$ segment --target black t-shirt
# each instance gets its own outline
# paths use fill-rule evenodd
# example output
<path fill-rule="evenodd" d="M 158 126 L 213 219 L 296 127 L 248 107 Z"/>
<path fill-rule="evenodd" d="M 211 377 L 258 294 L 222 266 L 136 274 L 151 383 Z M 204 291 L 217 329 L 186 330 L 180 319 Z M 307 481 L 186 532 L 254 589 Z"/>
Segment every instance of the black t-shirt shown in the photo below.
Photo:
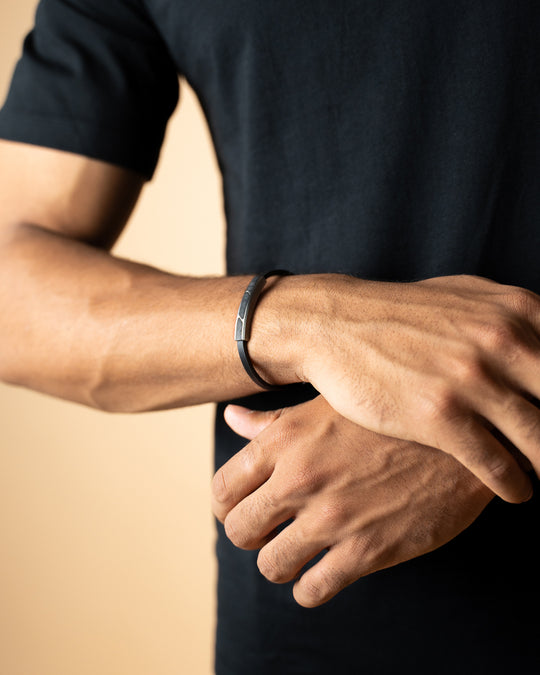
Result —
<path fill-rule="evenodd" d="M 540 138 L 540 61 L 539 57 L 540 5 L 532 0 L 276 0 L 266 3 L 243 0 L 43 0 L 0 118 L 0 136 L 83 154 L 153 175 L 166 122 L 177 101 L 177 72 L 188 80 L 199 97 L 209 123 L 223 177 L 228 232 L 227 259 L 229 273 L 257 272 L 279 267 L 299 272 L 345 272 L 367 278 L 405 281 L 447 274 L 473 273 L 540 292 Z M 466 532 L 431 554 L 362 579 L 324 606 L 310 611 L 293 603 L 290 584 L 277 586 L 265 581 L 256 568 L 256 553 L 235 550 L 219 527 L 219 616 L 216 665 L 217 675 L 367 673 L 531 675 L 540 671 L 537 643 L 540 632 L 537 530 L 540 511 L 537 498 L 517 508 L 495 500 Z M 216 462 L 219 466 L 245 443 L 224 425 L 219 405 L 216 426 Z M 305 390 L 292 387 L 288 392 L 251 397 L 249 405 L 270 408 L 300 400 Z"/>

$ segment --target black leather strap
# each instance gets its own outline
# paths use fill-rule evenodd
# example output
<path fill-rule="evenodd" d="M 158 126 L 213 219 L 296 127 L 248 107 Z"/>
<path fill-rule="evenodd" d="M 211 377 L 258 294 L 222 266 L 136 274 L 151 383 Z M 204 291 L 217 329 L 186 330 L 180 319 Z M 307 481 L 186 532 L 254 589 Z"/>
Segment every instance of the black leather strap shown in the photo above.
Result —
<path fill-rule="evenodd" d="M 264 288 L 267 279 L 272 276 L 286 276 L 292 274 L 285 270 L 273 270 L 264 274 L 256 275 L 250 282 L 242 298 L 238 312 L 235 325 L 235 339 L 237 343 L 238 351 L 243 366 L 250 378 L 260 387 L 267 390 L 280 389 L 281 385 L 272 385 L 261 378 L 254 368 L 248 352 L 247 346 L 250 336 L 250 332 L 252 320 L 258 299 Z"/>

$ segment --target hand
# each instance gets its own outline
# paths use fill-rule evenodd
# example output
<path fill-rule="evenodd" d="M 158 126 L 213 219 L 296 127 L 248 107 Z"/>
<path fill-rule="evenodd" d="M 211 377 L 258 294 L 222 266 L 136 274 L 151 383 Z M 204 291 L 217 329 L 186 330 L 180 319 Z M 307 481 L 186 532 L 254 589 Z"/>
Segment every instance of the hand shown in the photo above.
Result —
<path fill-rule="evenodd" d="M 529 459 L 536 472 L 540 476 L 540 412 L 530 399 L 540 398 L 540 298 L 525 290 L 470 276 L 444 277 L 406 284 L 370 282 L 334 275 L 320 277 L 318 283 L 323 290 L 322 307 L 304 344 L 302 373 L 338 412 L 352 421 L 375 432 L 424 444 L 450 453 L 502 498 L 511 502 L 524 501 L 532 495 L 531 483 L 514 458 L 490 430 L 494 428 Z"/>
<path fill-rule="evenodd" d="M 365 430 L 339 415 L 320 397 L 295 407 L 271 412 L 254 412 L 230 405 L 225 414 L 229 427 L 252 441 L 218 471 L 213 479 L 213 511 L 224 524 L 227 535 L 236 546 L 247 549 L 260 549 L 258 564 L 261 573 L 272 582 L 285 583 L 301 575 L 294 585 L 294 597 L 299 604 L 309 608 L 322 604 L 360 577 L 418 556 L 443 545 L 473 522 L 494 495 L 450 455 L 412 443 L 378 435 Z M 319 553 L 327 550 L 322 559 L 302 574 L 301 569 Z M 275 530 L 289 519 L 293 519 L 277 535 Z"/>

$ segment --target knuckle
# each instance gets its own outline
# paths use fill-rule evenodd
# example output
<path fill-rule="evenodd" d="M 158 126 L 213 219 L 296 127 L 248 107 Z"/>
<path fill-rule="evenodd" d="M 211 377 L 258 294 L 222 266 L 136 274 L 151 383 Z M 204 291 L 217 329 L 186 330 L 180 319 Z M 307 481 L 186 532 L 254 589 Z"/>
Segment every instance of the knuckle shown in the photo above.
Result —
<path fill-rule="evenodd" d="M 301 496 L 310 494 L 317 490 L 317 489 L 321 483 L 321 478 L 317 466 L 310 466 L 306 464 L 298 468 L 291 474 L 289 479 L 293 493 Z"/>
<path fill-rule="evenodd" d="M 362 531 L 355 536 L 350 538 L 347 545 L 343 548 L 343 561 L 342 565 L 345 570 L 348 562 L 353 562 L 353 569 L 350 571 L 355 575 L 352 577 L 343 575 L 341 581 L 343 586 L 350 584 L 353 580 L 361 577 L 383 568 L 385 566 L 385 560 L 391 559 L 395 544 L 394 538 L 388 532 L 380 533 L 372 531 L 369 533 Z"/>
<path fill-rule="evenodd" d="M 348 555 L 364 567 L 369 567 L 380 552 L 380 548 L 369 535 L 359 535 L 351 541 L 349 548 Z"/>
<path fill-rule="evenodd" d="M 484 324 L 479 328 L 478 337 L 481 345 L 490 353 L 502 353 L 507 354 L 514 351 L 519 343 L 519 338 L 516 324 L 510 317 L 502 316 L 494 320 Z"/>
<path fill-rule="evenodd" d="M 531 442 L 537 443 L 540 439 L 540 416 L 535 408 L 531 413 L 523 415 L 523 431 L 526 438 Z"/>
<path fill-rule="evenodd" d="M 216 473 L 213 478 L 211 486 L 211 491 L 212 495 L 216 502 L 222 504 L 229 500 L 229 491 L 225 474 L 226 472 L 222 466 Z"/>
<path fill-rule="evenodd" d="M 275 549 L 267 550 L 267 546 L 260 551 L 257 560 L 257 566 L 262 575 L 269 581 L 273 583 L 284 583 L 290 580 L 290 577 L 282 566 L 281 561 L 282 556 L 276 553 Z"/>
<path fill-rule="evenodd" d="M 423 419 L 436 426 L 453 420 L 459 414 L 459 401 L 456 393 L 448 382 L 437 384 L 422 396 L 420 404 L 420 412 Z"/>
<path fill-rule="evenodd" d="M 528 499 L 530 495 L 530 486 L 528 482 L 521 479 L 523 478 L 517 475 L 519 471 L 513 459 L 509 455 L 508 458 L 503 457 L 499 457 L 487 460 L 485 467 L 487 474 L 490 478 L 493 485 L 497 485 L 504 486 L 504 490 L 498 493 L 507 501 L 513 503 L 519 503 Z"/>
<path fill-rule="evenodd" d="M 266 490 L 253 497 L 247 498 L 233 509 L 226 517 L 224 521 L 225 533 L 232 543 L 239 548 L 251 550 L 260 546 L 262 538 L 268 534 L 266 528 L 269 521 L 283 513 L 284 509 L 278 494 L 270 490 Z"/>
<path fill-rule="evenodd" d="M 229 511 L 223 504 L 217 502 L 216 500 L 212 499 L 212 511 L 217 520 L 223 524 L 227 515 Z"/>
<path fill-rule="evenodd" d="M 313 605 L 321 604 L 332 597 L 335 593 L 348 584 L 348 580 L 342 571 L 333 567 L 323 567 L 319 569 L 313 568 L 310 572 L 309 577 L 303 585 L 303 591 L 309 603 Z"/>
<path fill-rule="evenodd" d="M 527 317 L 538 310 L 538 297 L 533 292 L 523 288 L 513 288 L 511 292 L 508 294 L 507 303 L 512 310 L 517 314 L 521 316 Z"/>
<path fill-rule="evenodd" d="M 495 481 L 499 483 L 506 483 L 513 477 L 514 469 L 512 462 L 503 458 L 497 458 L 486 461 L 486 470 L 489 476 Z"/>
<path fill-rule="evenodd" d="M 285 491 L 280 491 L 279 486 L 273 486 L 273 488 L 262 491 L 258 494 L 256 500 L 254 501 L 251 515 L 254 519 L 258 519 L 261 515 L 271 513 L 281 512 L 286 495 Z"/>
<path fill-rule="evenodd" d="M 245 528 L 240 525 L 234 515 L 230 515 L 226 517 L 224 522 L 225 532 L 230 541 L 239 548 L 248 549 L 251 542 L 251 538 Z"/>
<path fill-rule="evenodd" d="M 452 376 L 462 387 L 469 388 L 485 380 L 487 373 L 484 365 L 476 353 L 472 353 L 457 359 L 452 363 Z"/>
<path fill-rule="evenodd" d="M 315 606 L 325 601 L 325 590 L 317 578 L 310 578 L 302 583 L 302 593 L 305 600 L 309 606 Z"/>
<path fill-rule="evenodd" d="M 344 504 L 337 502 L 333 502 L 322 505 L 318 514 L 318 523 L 320 532 L 333 532 L 337 531 L 346 519 L 348 514 L 347 510 Z"/>

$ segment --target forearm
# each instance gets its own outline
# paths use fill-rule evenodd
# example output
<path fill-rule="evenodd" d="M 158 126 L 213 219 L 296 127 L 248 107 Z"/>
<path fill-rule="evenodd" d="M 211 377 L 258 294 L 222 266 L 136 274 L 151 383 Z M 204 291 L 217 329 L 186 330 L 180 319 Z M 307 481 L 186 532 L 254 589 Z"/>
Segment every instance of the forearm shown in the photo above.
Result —
<path fill-rule="evenodd" d="M 187 278 L 165 273 L 147 266 L 119 259 L 100 249 L 33 226 L 18 226 L 0 244 L 0 376 L 2 380 L 102 409 L 129 412 L 167 408 L 225 399 L 252 393 L 258 390 L 243 371 L 233 338 L 234 319 L 249 277 L 210 278 Z M 254 359 L 260 361 L 262 353 L 272 363 L 273 377 L 283 383 L 294 380 L 294 362 L 290 350 L 292 326 L 284 312 L 281 323 L 270 330 L 254 327 L 250 348 Z M 269 283 L 269 290 L 283 280 L 275 279 Z"/>
<path fill-rule="evenodd" d="M 309 380 L 339 414 L 372 431 L 442 449 L 458 459 L 496 493 L 513 502 L 529 498 L 532 485 L 515 460 L 485 427 L 490 423 L 530 460 L 535 470 L 540 472 L 539 413 L 528 397 L 540 398 L 538 356 L 531 348 L 531 335 L 537 340 L 539 298 L 525 291 L 470 277 L 447 277 L 411 284 L 368 282 L 341 275 L 304 275 L 271 279 L 256 308 L 248 349 L 256 369 L 269 382 L 280 384 Z M 100 249 L 31 225 L 5 229 L 0 244 L 0 379 L 103 409 L 128 412 L 167 408 L 238 397 L 258 391 L 242 369 L 233 338 L 234 319 L 249 277 L 199 279 L 180 277 L 116 258 Z"/>

